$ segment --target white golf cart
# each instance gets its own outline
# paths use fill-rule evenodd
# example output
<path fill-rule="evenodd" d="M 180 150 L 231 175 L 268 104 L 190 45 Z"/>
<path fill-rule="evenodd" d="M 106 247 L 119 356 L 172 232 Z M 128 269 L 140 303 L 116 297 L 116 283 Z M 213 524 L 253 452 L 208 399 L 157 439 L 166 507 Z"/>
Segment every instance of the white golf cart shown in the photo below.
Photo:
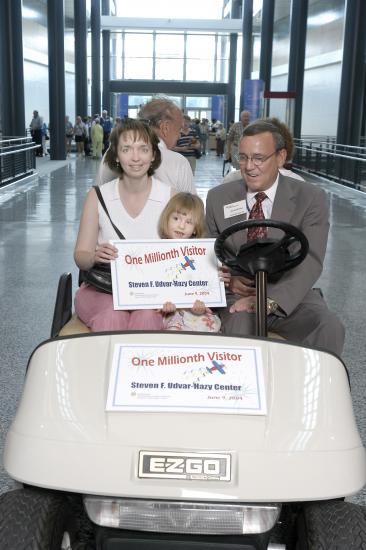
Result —
<path fill-rule="evenodd" d="M 349 550 L 366 548 L 366 515 L 364 509 L 343 499 L 359 491 L 365 485 L 366 471 L 365 453 L 355 423 L 346 368 L 340 359 L 329 353 L 266 337 L 266 280 L 300 263 L 307 252 L 307 240 L 297 228 L 267 220 L 242 222 L 223 233 L 216 242 L 217 257 L 256 277 L 257 295 L 258 336 L 247 338 L 198 333 L 148 332 L 81 334 L 62 336 L 62 328 L 71 316 L 71 274 L 61 276 L 51 338 L 37 347 L 30 358 L 20 406 L 7 436 L 4 455 L 5 470 L 24 486 L 0 496 L 0 549 L 5 550 L 95 549 L 100 550 L 240 550 L 278 548 Z M 224 256 L 224 241 L 231 233 L 255 225 L 272 226 L 284 232 L 283 239 L 258 241 L 244 245 L 234 262 Z"/>

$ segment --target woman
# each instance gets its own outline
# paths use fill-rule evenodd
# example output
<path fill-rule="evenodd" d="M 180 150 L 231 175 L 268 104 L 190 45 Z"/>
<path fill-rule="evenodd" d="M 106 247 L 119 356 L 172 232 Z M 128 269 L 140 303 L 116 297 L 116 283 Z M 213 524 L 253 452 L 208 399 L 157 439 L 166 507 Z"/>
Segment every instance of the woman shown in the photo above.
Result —
<path fill-rule="evenodd" d="M 80 116 L 76 116 L 76 122 L 74 126 L 73 131 L 75 141 L 77 148 L 77 156 L 83 156 L 84 148 L 84 138 L 86 134 L 86 131 L 85 126 Z"/>
<path fill-rule="evenodd" d="M 110 137 L 110 147 L 106 155 L 106 162 L 111 170 L 119 171 L 119 177 L 103 185 L 100 189 L 111 219 L 126 239 L 145 239 L 158 238 L 158 223 L 160 215 L 166 204 L 175 192 L 170 186 L 154 178 L 153 173 L 160 164 L 161 156 L 158 146 L 158 139 L 148 126 L 141 121 L 129 119 L 124 121 L 113 130 Z M 159 330 L 163 328 L 163 320 L 160 312 L 153 310 L 122 311 L 113 309 L 112 295 L 103 293 L 83 283 L 75 295 L 75 310 L 80 319 L 93 331 L 120 330 Z M 74 253 L 75 262 L 81 270 L 88 270 L 96 263 L 108 263 L 117 257 L 117 250 L 108 240 L 118 238 L 107 216 L 98 200 L 94 188 L 88 193 L 81 217 L 79 232 Z"/>

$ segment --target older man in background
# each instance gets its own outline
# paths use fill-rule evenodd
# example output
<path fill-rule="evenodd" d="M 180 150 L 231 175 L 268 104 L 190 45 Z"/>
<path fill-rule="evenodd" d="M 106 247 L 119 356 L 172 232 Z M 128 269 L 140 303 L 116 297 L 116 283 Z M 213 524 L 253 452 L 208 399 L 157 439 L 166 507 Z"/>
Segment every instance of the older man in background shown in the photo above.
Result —
<path fill-rule="evenodd" d="M 239 162 L 238 153 L 239 143 L 243 134 L 244 129 L 250 122 L 250 115 L 249 111 L 241 111 L 240 117 L 240 121 L 232 125 L 228 133 L 227 138 L 227 153 L 226 158 L 231 161 L 232 164 L 235 169 L 239 169 Z"/>

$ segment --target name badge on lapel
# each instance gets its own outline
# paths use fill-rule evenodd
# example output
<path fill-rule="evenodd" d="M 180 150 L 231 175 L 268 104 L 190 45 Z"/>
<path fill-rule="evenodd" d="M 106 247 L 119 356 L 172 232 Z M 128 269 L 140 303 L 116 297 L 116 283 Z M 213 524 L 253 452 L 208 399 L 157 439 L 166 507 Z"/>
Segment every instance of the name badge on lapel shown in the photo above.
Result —
<path fill-rule="evenodd" d="M 224 218 L 226 219 L 245 214 L 247 214 L 247 207 L 246 202 L 245 200 L 241 200 L 227 205 L 224 205 Z"/>

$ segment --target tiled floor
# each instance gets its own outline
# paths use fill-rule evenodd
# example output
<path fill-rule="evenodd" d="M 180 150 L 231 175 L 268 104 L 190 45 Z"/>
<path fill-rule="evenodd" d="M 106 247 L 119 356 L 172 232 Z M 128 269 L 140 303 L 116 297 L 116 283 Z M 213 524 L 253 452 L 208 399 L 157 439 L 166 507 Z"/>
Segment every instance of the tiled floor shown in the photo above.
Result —
<path fill-rule="evenodd" d="M 52 162 L 47 158 L 39 160 L 40 176 L 25 184 L 17 184 L 9 188 L 0 190 L 0 281 L 1 302 L 0 331 L 1 338 L 0 357 L 0 383 L 2 390 L 0 405 L 0 451 L 8 427 L 16 409 L 21 390 L 28 357 L 35 346 L 49 336 L 57 284 L 60 272 L 71 271 L 76 282 L 77 271 L 72 256 L 81 208 L 87 191 L 92 184 L 97 166 L 97 162 L 90 159 L 73 159 L 63 162 Z M 366 428 L 365 397 L 366 389 L 365 286 L 366 262 L 365 253 L 366 195 L 325 181 L 316 182 L 328 192 L 331 209 L 331 229 L 324 271 L 320 284 L 331 308 L 336 311 L 344 323 L 347 331 L 344 359 L 350 370 L 353 400 L 360 430 L 366 445 Z M 196 183 L 199 195 L 204 199 L 209 188 L 221 182 L 223 161 L 210 154 L 197 162 Z M 0 492 L 15 486 L 0 466 Z M 366 504 L 366 493 L 361 492 L 356 499 Z"/>

